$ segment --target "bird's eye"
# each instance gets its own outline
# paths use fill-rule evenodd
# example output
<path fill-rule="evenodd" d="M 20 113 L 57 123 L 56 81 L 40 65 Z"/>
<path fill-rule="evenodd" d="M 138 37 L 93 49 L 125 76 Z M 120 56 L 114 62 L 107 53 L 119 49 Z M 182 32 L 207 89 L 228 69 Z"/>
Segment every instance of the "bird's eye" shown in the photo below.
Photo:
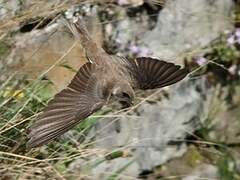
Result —
<path fill-rule="evenodd" d="M 130 97 L 128 93 L 124 92 L 122 92 L 122 96 L 126 98 L 130 99 Z"/>

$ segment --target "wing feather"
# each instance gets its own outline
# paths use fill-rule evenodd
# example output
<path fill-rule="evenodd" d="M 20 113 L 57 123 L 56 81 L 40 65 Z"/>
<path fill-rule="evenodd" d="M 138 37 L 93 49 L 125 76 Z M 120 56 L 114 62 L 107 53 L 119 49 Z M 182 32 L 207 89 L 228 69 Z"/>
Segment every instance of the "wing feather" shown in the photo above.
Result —
<path fill-rule="evenodd" d="M 105 104 L 107 97 L 103 97 L 99 91 L 104 91 L 99 84 L 102 84 L 98 77 L 95 73 L 95 66 L 89 62 L 81 67 L 71 82 L 66 89 L 62 90 L 60 93 L 56 94 L 54 98 L 50 101 L 48 105 L 38 117 L 31 127 L 30 130 L 29 137 L 30 139 L 27 144 L 29 148 L 40 146 L 45 144 L 58 137 L 66 132 L 77 124 L 82 120 L 101 108 Z"/>
<path fill-rule="evenodd" d="M 173 84 L 181 80 L 186 77 L 189 72 L 188 71 L 188 70 L 172 63 L 152 58 L 146 57 L 139 57 L 141 58 L 137 58 L 134 60 L 124 60 L 125 65 L 128 70 L 128 72 L 131 77 L 130 79 L 133 81 L 133 86 L 135 86 L 135 88 L 144 89 L 150 89 L 159 88 Z"/>

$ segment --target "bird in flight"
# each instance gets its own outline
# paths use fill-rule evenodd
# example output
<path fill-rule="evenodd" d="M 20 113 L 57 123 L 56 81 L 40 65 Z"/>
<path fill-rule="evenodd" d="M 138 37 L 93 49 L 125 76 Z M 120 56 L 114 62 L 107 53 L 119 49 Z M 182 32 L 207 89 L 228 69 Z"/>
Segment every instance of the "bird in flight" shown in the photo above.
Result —
<path fill-rule="evenodd" d="M 56 138 L 68 131 L 80 122 L 95 112 L 99 110 L 112 99 L 117 100 L 122 106 L 124 108 L 131 106 L 135 95 L 134 90 L 139 89 L 143 90 L 159 88 L 173 84 L 181 80 L 188 75 L 188 71 L 186 68 L 182 68 L 178 65 L 149 57 L 140 57 L 131 60 L 121 57 L 109 55 L 93 41 L 83 21 L 79 18 L 72 22 L 64 21 L 74 36 L 81 44 L 85 51 L 88 62 L 83 65 L 78 71 L 68 86 L 56 95 L 54 97 L 49 103 L 30 128 L 29 139 L 27 146 L 30 148 L 37 147 L 46 144 Z"/>

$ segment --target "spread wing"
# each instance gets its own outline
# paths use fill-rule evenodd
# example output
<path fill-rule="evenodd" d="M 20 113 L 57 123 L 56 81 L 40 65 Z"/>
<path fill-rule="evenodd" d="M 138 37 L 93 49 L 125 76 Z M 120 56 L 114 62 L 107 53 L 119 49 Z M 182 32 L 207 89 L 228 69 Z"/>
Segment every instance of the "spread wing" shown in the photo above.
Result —
<path fill-rule="evenodd" d="M 127 68 L 127 70 L 133 82 L 133 86 L 136 88 L 143 89 L 150 89 L 159 88 L 173 84 L 183 79 L 189 73 L 187 69 L 183 68 L 181 68 L 181 66 L 175 64 L 160 60 L 148 57 L 139 57 L 141 58 L 137 58 L 134 60 L 124 60 Z"/>
<path fill-rule="evenodd" d="M 30 129 L 28 147 L 30 148 L 40 146 L 47 143 L 63 134 L 77 124 L 79 121 L 84 119 L 102 107 L 106 101 L 106 97 L 103 97 L 102 88 L 101 84 L 97 78 L 95 71 L 95 65 L 90 63 L 85 63 L 80 69 L 71 82 L 68 87 L 57 94 L 55 96 L 49 103 L 48 105 L 43 111 L 37 118 L 35 122 Z"/>

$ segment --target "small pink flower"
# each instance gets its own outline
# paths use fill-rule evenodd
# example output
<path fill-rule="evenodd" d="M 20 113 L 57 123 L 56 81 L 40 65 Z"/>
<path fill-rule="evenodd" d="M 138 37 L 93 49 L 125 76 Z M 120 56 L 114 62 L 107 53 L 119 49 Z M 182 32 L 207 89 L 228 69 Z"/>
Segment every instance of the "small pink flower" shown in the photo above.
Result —
<path fill-rule="evenodd" d="M 228 45 L 233 45 L 235 43 L 235 39 L 234 35 L 231 35 L 227 40 Z"/>
<path fill-rule="evenodd" d="M 139 53 L 140 49 L 138 46 L 134 45 L 130 45 L 129 48 L 130 51 L 135 54 Z"/>
<path fill-rule="evenodd" d="M 235 32 L 235 36 L 239 38 L 240 38 L 240 28 L 236 28 Z"/>
<path fill-rule="evenodd" d="M 200 66 L 201 66 L 207 63 L 208 61 L 206 58 L 201 56 L 202 57 L 198 57 L 196 61 L 196 63 Z"/>
<path fill-rule="evenodd" d="M 140 57 L 146 57 L 152 54 L 152 53 L 149 48 L 145 47 L 141 47 L 139 52 L 137 56 Z"/>
<path fill-rule="evenodd" d="M 118 4 L 122 6 L 123 5 L 128 5 L 129 3 L 129 1 L 127 0 L 118 0 Z"/>

